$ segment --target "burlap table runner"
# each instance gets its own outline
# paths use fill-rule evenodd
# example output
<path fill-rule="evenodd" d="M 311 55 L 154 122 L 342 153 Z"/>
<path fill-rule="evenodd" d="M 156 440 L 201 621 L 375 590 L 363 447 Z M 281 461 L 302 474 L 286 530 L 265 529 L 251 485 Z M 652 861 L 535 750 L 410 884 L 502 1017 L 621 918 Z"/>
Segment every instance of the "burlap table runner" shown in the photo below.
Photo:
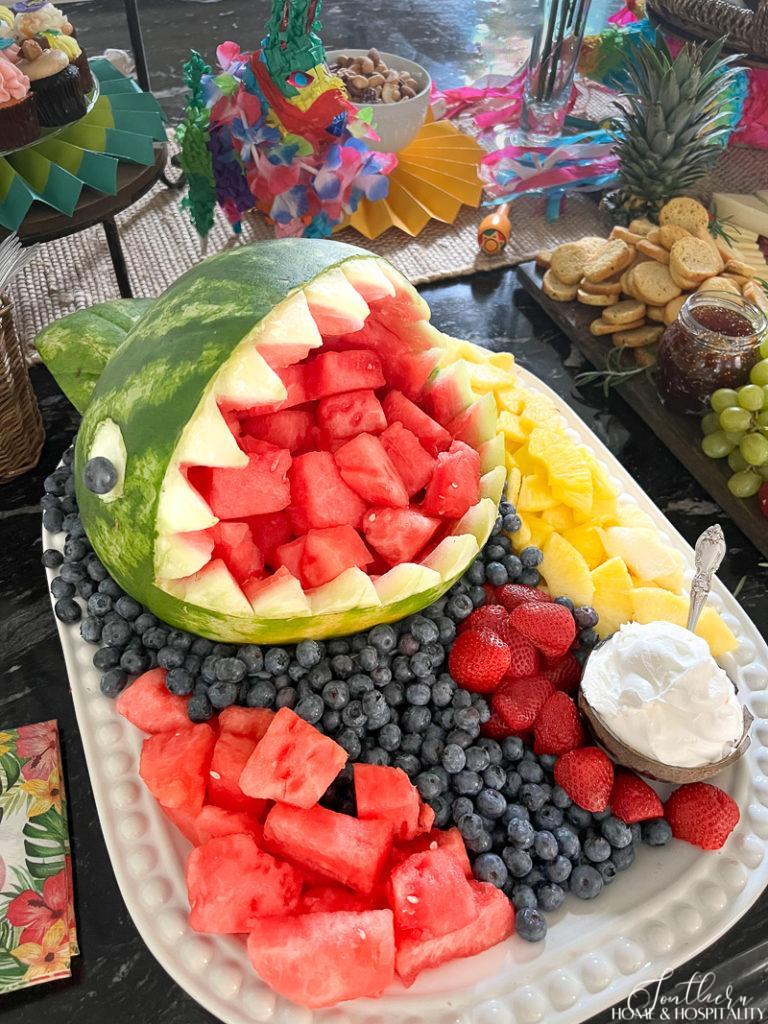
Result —
<path fill-rule="evenodd" d="M 476 241 L 477 226 L 488 210 L 465 208 L 452 226 L 433 221 L 414 239 L 393 228 L 372 243 L 350 229 L 336 237 L 385 256 L 415 284 L 475 273 L 521 262 L 540 249 L 591 234 L 607 233 L 611 224 L 591 196 L 575 195 L 566 198 L 560 219 L 546 222 L 541 197 L 523 197 L 514 201 L 511 211 L 512 234 L 506 249 L 492 258 L 479 252 Z M 32 343 L 38 331 L 60 316 L 119 295 L 102 228 L 98 227 L 46 244 L 11 288 L 16 326 L 30 359 L 36 359 Z M 160 184 L 117 218 L 134 295 L 156 296 L 203 256 L 204 249 L 186 214 L 180 209 L 180 195 Z M 701 191 L 705 195 L 718 190 L 741 192 L 768 187 L 768 152 L 735 146 L 726 151 Z M 211 253 L 238 242 L 219 211 L 205 251 Z M 241 239 L 242 243 L 272 237 L 269 228 L 256 216 L 246 221 Z"/>

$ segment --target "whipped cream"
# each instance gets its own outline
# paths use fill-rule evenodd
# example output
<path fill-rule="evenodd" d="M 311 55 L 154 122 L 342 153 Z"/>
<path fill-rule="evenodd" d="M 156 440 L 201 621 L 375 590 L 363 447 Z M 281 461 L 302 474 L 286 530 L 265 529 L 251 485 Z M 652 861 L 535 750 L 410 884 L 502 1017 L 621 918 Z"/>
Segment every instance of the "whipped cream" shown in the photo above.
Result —
<path fill-rule="evenodd" d="M 618 739 L 642 754 L 671 766 L 691 768 L 718 761 L 730 753 L 741 737 L 743 729 L 743 712 L 732 683 L 711 655 L 706 641 L 680 626 L 665 622 L 653 622 L 648 624 L 631 623 L 623 625 L 610 639 L 591 654 L 585 667 L 582 685 L 583 694 L 604 724 Z"/>

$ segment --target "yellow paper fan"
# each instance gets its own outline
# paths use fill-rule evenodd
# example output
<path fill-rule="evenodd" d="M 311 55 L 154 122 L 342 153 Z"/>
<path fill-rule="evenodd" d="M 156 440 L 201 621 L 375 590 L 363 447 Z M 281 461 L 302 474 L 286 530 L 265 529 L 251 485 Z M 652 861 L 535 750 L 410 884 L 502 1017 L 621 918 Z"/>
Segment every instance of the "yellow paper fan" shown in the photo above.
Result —
<path fill-rule="evenodd" d="M 484 186 L 477 171 L 485 151 L 474 139 L 462 133 L 449 121 L 436 121 L 424 125 L 414 140 L 398 154 L 398 165 L 389 177 L 389 192 L 386 198 L 373 202 L 363 198 L 356 212 L 343 225 L 353 227 L 368 239 L 375 239 L 392 226 L 412 236 L 419 234 L 431 219 L 452 224 L 463 205 L 479 207 Z"/>

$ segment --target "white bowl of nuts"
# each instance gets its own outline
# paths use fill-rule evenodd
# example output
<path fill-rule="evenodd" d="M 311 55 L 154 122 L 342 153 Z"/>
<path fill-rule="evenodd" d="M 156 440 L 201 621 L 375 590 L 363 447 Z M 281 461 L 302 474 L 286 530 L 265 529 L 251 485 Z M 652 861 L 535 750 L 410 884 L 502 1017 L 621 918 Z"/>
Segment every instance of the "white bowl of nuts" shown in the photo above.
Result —
<path fill-rule="evenodd" d="M 347 89 L 350 101 L 357 107 L 373 107 L 373 125 L 381 141 L 369 141 L 370 148 L 385 152 L 396 152 L 404 148 L 418 133 L 425 119 L 430 101 L 431 79 L 425 68 L 414 62 L 396 55 L 374 49 L 328 50 L 326 59 L 331 71 L 341 78 Z"/>

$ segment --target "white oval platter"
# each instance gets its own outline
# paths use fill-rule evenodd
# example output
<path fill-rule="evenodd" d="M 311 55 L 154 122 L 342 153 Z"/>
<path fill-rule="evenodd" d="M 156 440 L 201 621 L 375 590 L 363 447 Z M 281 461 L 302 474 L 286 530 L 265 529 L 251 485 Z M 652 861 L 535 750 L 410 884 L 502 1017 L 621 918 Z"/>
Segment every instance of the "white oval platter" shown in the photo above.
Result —
<path fill-rule="evenodd" d="M 591 903 L 569 897 L 563 909 L 548 917 L 550 928 L 545 942 L 531 945 L 515 937 L 482 954 L 425 973 L 409 991 L 396 983 L 379 1000 L 358 1000 L 313 1013 L 274 995 L 251 970 L 242 940 L 197 934 L 188 927 L 183 863 L 190 846 L 164 816 L 137 774 L 142 734 L 116 713 L 114 703 L 99 692 L 99 675 L 91 663 L 94 648 L 81 640 L 77 627 L 57 623 L 101 825 L 120 890 L 138 930 L 154 956 L 181 987 L 224 1024 L 421 1024 L 576 1024 L 620 1001 L 711 944 L 738 921 L 768 885 L 768 648 L 752 622 L 729 592 L 717 580 L 710 600 L 740 640 L 738 650 L 721 661 L 754 716 L 751 745 L 743 759 L 715 780 L 737 800 L 742 819 L 722 851 L 705 853 L 680 841 L 661 849 L 642 848 L 634 865 Z M 557 403 L 572 434 L 606 464 L 624 501 L 636 503 L 654 518 L 662 535 L 684 553 L 690 574 L 693 550 L 596 436 L 552 391 L 520 367 L 521 382 L 546 394 Z M 44 547 L 60 545 L 60 539 L 44 533 Z"/>

